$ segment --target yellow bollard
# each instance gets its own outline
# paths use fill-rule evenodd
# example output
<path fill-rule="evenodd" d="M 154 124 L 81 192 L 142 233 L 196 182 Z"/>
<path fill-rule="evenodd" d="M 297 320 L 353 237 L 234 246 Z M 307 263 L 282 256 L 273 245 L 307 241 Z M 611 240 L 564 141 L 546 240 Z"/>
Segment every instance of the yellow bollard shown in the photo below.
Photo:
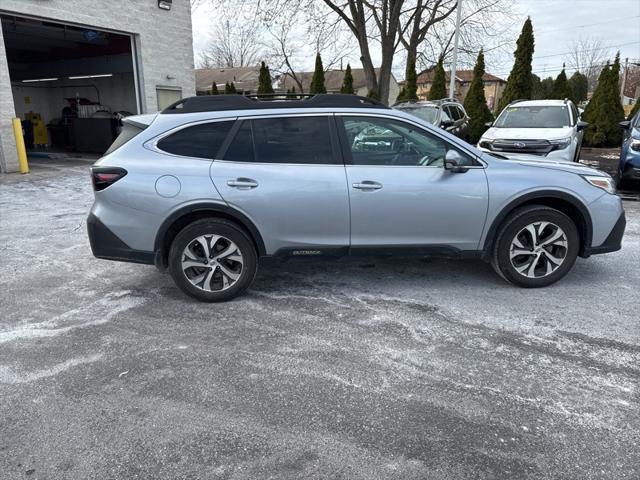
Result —
<path fill-rule="evenodd" d="M 23 134 L 21 122 L 20 118 L 13 118 L 13 127 L 17 150 L 20 173 L 24 174 L 29 173 L 29 169 L 27 159 L 26 151 Z"/>

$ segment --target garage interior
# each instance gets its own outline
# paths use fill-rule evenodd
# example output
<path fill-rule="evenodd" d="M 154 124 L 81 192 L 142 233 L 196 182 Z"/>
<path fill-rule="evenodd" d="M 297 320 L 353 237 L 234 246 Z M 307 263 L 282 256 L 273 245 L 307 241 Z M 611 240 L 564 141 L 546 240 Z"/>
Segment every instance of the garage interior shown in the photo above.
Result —
<path fill-rule="evenodd" d="M 134 57 L 132 53 L 132 40 L 130 36 L 53 22 L 6 15 L 1 15 L 2 26 L 16 115 L 22 120 L 28 154 L 73 152 L 103 154 L 118 134 L 122 118 L 140 112 L 135 78 Z"/>

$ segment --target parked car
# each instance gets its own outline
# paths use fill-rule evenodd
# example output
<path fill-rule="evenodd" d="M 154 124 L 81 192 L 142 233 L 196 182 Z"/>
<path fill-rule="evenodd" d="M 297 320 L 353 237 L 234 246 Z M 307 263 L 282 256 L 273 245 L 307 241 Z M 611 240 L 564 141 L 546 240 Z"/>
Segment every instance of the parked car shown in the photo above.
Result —
<path fill-rule="evenodd" d="M 426 101 L 406 102 L 395 105 L 393 108 L 413 115 L 419 118 L 445 130 L 463 139 L 468 138 L 469 119 L 463 105 L 453 99 L 447 99 L 432 101 Z"/>
<path fill-rule="evenodd" d="M 621 151 L 621 154 L 617 176 L 618 188 L 626 188 L 631 186 L 632 182 L 640 182 L 640 111 L 631 120 L 620 122 L 620 126 L 625 130 Z"/>
<path fill-rule="evenodd" d="M 478 147 L 485 151 L 499 153 L 508 157 L 526 155 L 560 161 L 573 162 L 579 162 L 584 130 L 589 124 L 580 120 L 578 109 L 571 100 L 533 100 L 531 101 L 516 101 L 508 105 L 493 123 L 487 124 L 490 128 L 484 133 L 478 143 Z"/>
<path fill-rule="evenodd" d="M 155 265 L 162 270 L 168 269 L 177 285 L 186 293 L 202 301 L 225 301 L 247 289 L 256 274 L 258 257 L 370 255 L 376 253 L 460 256 L 485 259 L 506 280 L 521 287 L 543 287 L 561 279 L 571 268 L 577 257 L 619 250 L 625 226 L 624 211 L 610 175 L 585 166 L 552 162 L 513 161 L 483 152 L 424 120 L 358 96 L 318 95 L 306 101 L 258 101 L 238 95 L 187 98 L 158 114 L 125 118 L 125 128 L 109 151 L 91 169 L 96 198 L 87 221 L 91 249 L 96 257 Z"/>

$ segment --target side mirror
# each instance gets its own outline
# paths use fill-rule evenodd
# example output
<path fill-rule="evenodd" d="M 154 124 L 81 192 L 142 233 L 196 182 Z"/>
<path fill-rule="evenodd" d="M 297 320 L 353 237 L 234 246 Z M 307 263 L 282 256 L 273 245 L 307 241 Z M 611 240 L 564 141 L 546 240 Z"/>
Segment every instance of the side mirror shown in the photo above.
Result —
<path fill-rule="evenodd" d="M 468 171 L 468 168 L 464 166 L 465 159 L 457 150 L 451 149 L 446 152 L 445 159 L 444 168 L 452 173 L 464 173 Z"/>
<path fill-rule="evenodd" d="M 493 126 L 493 122 L 487 122 L 483 125 L 488 128 L 489 128 Z"/>
<path fill-rule="evenodd" d="M 619 123 L 619 126 L 623 129 L 627 130 L 630 128 L 631 122 L 627 120 L 628 121 L 623 121 Z"/>
<path fill-rule="evenodd" d="M 454 122 L 450 120 L 443 120 L 441 123 L 441 128 L 448 128 L 453 126 L 454 124 Z"/>
<path fill-rule="evenodd" d="M 589 123 L 581 120 L 579 120 L 576 125 L 577 125 L 577 131 L 581 131 L 585 129 L 589 126 Z"/>

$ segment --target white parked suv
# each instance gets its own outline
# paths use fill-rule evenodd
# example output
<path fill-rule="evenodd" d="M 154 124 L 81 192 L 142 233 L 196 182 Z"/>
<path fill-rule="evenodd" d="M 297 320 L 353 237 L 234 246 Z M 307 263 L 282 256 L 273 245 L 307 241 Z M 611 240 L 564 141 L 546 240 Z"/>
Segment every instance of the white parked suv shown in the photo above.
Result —
<path fill-rule="evenodd" d="M 536 157 L 549 160 L 575 162 L 579 160 L 584 130 L 589 124 L 581 121 L 578 109 L 572 101 L 566 100 L 521 100 L 513 102 L 506 107 L 479 140 L 478 147 L 482 150 L 507 156 L 532 159 Z"/>

